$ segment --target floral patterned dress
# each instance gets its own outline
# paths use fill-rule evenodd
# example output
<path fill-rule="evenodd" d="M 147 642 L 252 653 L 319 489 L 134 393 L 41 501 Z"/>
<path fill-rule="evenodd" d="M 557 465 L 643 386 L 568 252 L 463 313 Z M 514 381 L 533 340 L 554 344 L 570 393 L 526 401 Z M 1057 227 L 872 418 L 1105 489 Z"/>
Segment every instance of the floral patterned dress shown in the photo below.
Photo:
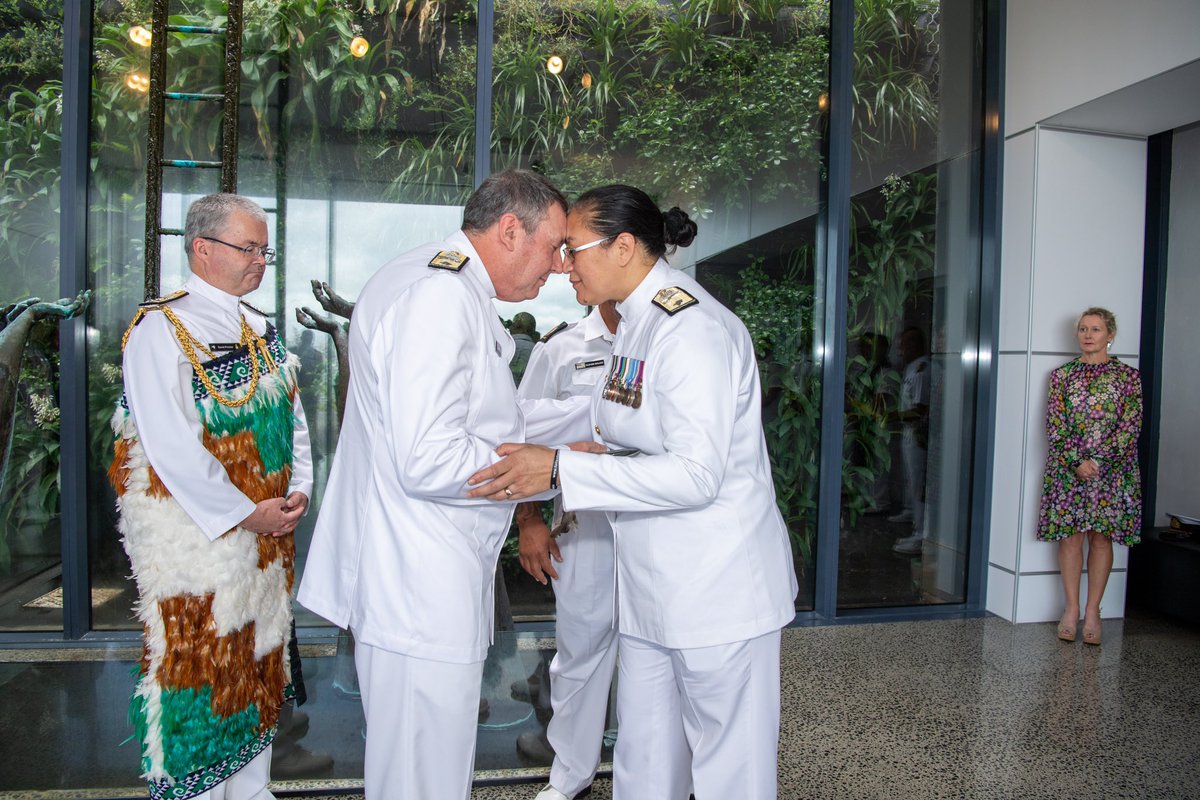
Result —
<path fill-rule="evenodd" d="M 1142 392 L 1139 371 L 1113 358 L 1102 364 L 1088 364 L 1076 359 L 1054 370 L 1051 376 L 1046 423 L 1049 444 L 1037 536 L 1041 541 L 1057 541 L 1088 530 L 1101 533 L 1117 544 L 1130 545 L 1140 542 L 1141 520 L 1141 487 L 1136 444 L 1142 424 Z M 1086 482 L 1077 478 L 1073 468 L 1086 459 L 1093 459 L 1100 467 L 1099 477 Z"/>

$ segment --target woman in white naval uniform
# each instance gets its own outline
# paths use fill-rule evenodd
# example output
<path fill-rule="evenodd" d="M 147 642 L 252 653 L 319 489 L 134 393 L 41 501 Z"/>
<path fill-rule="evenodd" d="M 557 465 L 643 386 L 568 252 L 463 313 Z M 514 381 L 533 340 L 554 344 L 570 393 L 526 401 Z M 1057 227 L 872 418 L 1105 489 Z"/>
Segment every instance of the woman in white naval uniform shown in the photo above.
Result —
<path fill-rule="evenodd" d="M 780 629 L 793 619 L 797 587 L 787 531 L 777 508 L 760 416 L 760 382 L 752 345 L 744 325 L 696 282 L 661 259 L 669 246 L 690 244 L 697 227 L 677 208 L 664 215 L 642 191 L 618 184 L 588 191 L 573 205 L 568 220 L 568 271 L 582 303 L 616 299 L 621 318 L 607 378 L 596 388 L 592 402 L 595 439 L 607 450 L 637 450 L 630 458 L 512 444 L 499 449 L 506 458 L 476 474 L 472 494 L 502 501 L 559 486 L 567 510 L 606 509 L 614 531 L 618 578 L 620 644 L 618 710 L 621 732 L 614 757 L 614 797 L 618 800 L 686 800 L 691 781 L 697 800 L 775 799 L 778 744 Z"/>

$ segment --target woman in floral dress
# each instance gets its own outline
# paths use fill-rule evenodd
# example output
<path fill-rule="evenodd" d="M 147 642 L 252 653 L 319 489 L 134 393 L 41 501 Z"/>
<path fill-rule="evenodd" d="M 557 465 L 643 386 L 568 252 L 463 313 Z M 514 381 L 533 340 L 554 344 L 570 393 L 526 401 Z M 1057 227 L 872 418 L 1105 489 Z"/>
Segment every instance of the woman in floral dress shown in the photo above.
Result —
<path fill-rule="evenodd" d="M 1059 542 L 1058 559 L 1066 597 L 1066 608 L 1058 627 L 1058 638 L 1074 642 L 1080 613 L 1079 600 L 1084 538 L 1088 543 L 1088 589 L 1083 628 L 1083 643 L 1099 646 L 1101 639 L 1100 605 L 1113 561 L 1112 543 L 1129 546 L 1140 542 L 1141 518 L 1141 488 L 1136 445 L 1142 423 L 1142 392 L 1139 371 L 1107 355 L 1117 330 L 1115 316 L 1104 308 L 1090 308 L 1081 315 L 1076 330 L 1081 356 L 1054 370 L 1051 375 L 1046 422 L 1049 443 L 1037 539 Z"/>

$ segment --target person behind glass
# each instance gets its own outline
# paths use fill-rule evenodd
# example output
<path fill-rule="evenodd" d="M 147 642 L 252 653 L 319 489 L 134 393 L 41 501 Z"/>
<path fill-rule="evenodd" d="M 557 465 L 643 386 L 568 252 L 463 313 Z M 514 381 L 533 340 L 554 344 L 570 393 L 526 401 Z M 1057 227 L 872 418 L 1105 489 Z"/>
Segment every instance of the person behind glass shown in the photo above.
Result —
<path fill-rule="evenodd" d="M 187 211 L 184 240 L 191 275 L 180 291 L 141 305 L 123 340 L 123 393 L 111 422 L 116 436 L 110 477 L 118 497 L 119 528 L 138 588 L 137 615 L 144 627 L 143 650 L 130 715 L 141 740 L 143 773 L 154 797 L 259 800 L 274 797 L 267 788 L 276 727 L 291 681 L 288 644 L 292 629 L 291 589 L 295 551 L 293 531 L 308 505 L 313 476 L 309 436 L 297 386 L 299 365 L 265 315 L 241 299 L 258 287 L 275 251 L 267 246 L 267 215 L 254 201 L 232 194 L 212 194 L 196 200 Z"/>
<path fill-rule="evenodd" d="M 509 328 L 509 332 L 513 339 L 515 350 L 510 366 L 515 382 L 519 387 L 528 364 L 530 356 L 535 344 L 534 334 L 536 326 L 535 318 L 527 312 L 518 312 L 513 318 Z"/>
<path fill-rule="evenodd" d="M 570 441 L 588 431 L 587 402 L 538 401 L 519 405 L 509 365 L 515 345 L 492 304 L 494 298 L 512 302 L 535 298 L 551 272 L 561 272 L 567 203 L 559 191 L 542 176 L 525 170 L 506 170 L 489 176 L 464 204 L 462 228 L 442 241 L 419 246 L 385 264 L 365 285 L 350 322 L 351 373 L 344 419 L 298 598 L 305 607 L 355 634 L 355 660 L 367 725 L 363 784 L 368 799 L 466 800 L 470 792 L 483 668 L 493 630 L 495 570 L 515 505 L 468 501 L 466 479 L 507 440 Z"/>
<path fill-rule="evenodd" d="M 1074 642 L 1080 617 L 1080 586 L 1085 538 L 1087 542 L 1087 602 L 1083 617 L 1083 643 L 1098 646 L 1101 642 L 1101 603 L 1113 562 L 1113 543 L 1130 546 L 1141 541 L 1141 489 L 1137 449 L 1142 420 L 1142 388 L 1138 370 L 1107 354 L 1117 332 L 1116 318 L 1108 309 L 1093 307 L 1082 313 L 1075 331 L 1081 355 L 1051 372 L 1046 424 L 1049 444 L 1037 534 L 1039 541 L 1058 542 L 1058 559 L 1067 603 L 1056 633 L 1064 641 Z"/>
<path fill-rule="evenodd" d="M 521 503 L 516 512 L 522 568 L 542 584 L 554 580 L 556 651 L 549 669 L 549 699 L 553 714 L 545 732 L 526 732 L 517 737 L 517 751 L 534 760 L 552 761 L 549 785 L 537 795 L 537 800 L 559 800 L 573 798 L 590 785 L 599 766 L 612 676 L 617 654 L 617 637 L 614 628 L 614 557 L 612 531 L 605 513 L 597 511 L 564 512 L 556 499 L 552 534 L 537 503 Z M 598 304 L 584 320 L 555 327 L 534 349 L 518 391 L 518 398 L 564 398 L 590 394 L 606 371 L 619 318 L 612 300 Z M 536 688 L 529 682 L 531 697 Z"/>
<path fill-rule="evenodd" d="M 608 373 L 591 395 L 595 440 L 587 453 L 506 443 L 499 451 L 506 458 L 474 475 L 472 495 L 502 501 L 508 494 L 523 497 L 558 486 L 565 510 L 607 510 L 616 541 L 619 642 L 618 717 L 621 730 L 614 753 L 614 797 L 618 800 L 686 800 L 693 782 L 696 798 L 775 799 L 779 725 L 781 628 L 793 619 L 797 587 L 787 529 L 778 511 L 762 425 L 759 372 L 750 338 L 743 323 L 690 277 L 662 260 L 669 247 L 691 243 L 697 226 L 677 207 L 663 214 L 645 193 L 629 186 L 613 185 L 587 191 L 572 207 L 568 220 L 566 267 L 581 303 L 615 300 L 621 317 Z M 635 451 L 622 458 L 609 451 Z"/>
<path fill-rule="evenodd" d="M 899 339 L 899 350 L 904 365 L 897 417 L 902 425 L 901 453 L 905 492 L 905 507 L 901 512 L 888 518 L 890 522 L 911 523 L 912 527 L 908 535 L 898 538 L 892 548 L 894 552 L 906 555 L 921 555 L 924 540 L 926 461 L 927 452 L 930 392 L 930 364 L 924 332 L 912 325 L 903 331 Z"/>

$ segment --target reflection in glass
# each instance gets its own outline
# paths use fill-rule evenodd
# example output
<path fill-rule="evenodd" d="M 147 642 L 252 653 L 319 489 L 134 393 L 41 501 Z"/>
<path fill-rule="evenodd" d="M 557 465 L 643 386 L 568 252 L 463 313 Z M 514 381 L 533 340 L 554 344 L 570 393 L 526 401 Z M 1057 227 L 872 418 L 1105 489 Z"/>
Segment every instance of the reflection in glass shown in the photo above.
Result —
<path fill-rule="evenodd" d="M 25 301 L 31 298 L 58 299 L 59 187 L 60 178 L 62 3 L 45 2 L 34 4 L 6 4 L 0 11 L 0 102 L 5 113 L 0 114 L 0 393 L 0 407 L 12 413 L 0 428 L 12 435 L 0 441 L 0 596 L 0 630 L 54 630 L 62 627 L 59 513 L 58 324 L 41 318 Z"/>
<path fill-rule="evenodd" d="M 297 539 L 300 572 L 337 433 L 337 361 L 330 336 L 297 323 L 295 311 L 304 305 L 323 313 L 310 281 L 322 281 L 352 301 L 371 273 L 389 258 L 458 225 L 463 201 L 473 185 L 474 111 L 476 17 L 474 6 L 460 1 L 362 8 L 359 4 L 315 4 L 305 0 L 247 3 L 243 44 L 238 189 L 268 210 L 270 239 L 279 254 L 259 289 L 246 300 L 267 313 L 305 363 L 300 388 L 313 436 L 317 474 L 316 498 Z M 129 38 L 130 28 L 148 23 L 146 12 L 125 4 L 97 4 L 93 26 L 95 55 L 89 217 L 89 264 L 97 298 L 92 363 L 104 366 L 89 371 L 92 584 L 121 594 L 94 608 L 96 628 L 130 627 L 133 593 L 126 580 L 128 567 L 114 527 L 113 498 L 102 477 L 111 453 L 108 419 L 120 390 L 118 341 L 142 296 L 142 243 L 144 227 L 146 95 L 125 85 L 130 72 L 148 72 L 149 51 Z M 172 35 L 167 54 L 167 89 L 186 92 L 221 92 L 223 53 L 219 37 Z M 165 157 L 211 159 L 220 147 L 220 106 L 211 102 L 168 102 Z M 180 227 L 189 203 L 217 188 L 216 172 L 164 171 L 163 227 Z M 163 237 L 162 291 L 169 291 L 187 278 L 188 266 L 178 237 Z M 209 26 L 224 5 L 197 1 L 171 4 L 172 22 Z M 323 622 L 298 608 L 300 625 Z"/>
<path fill-rule="evenodd" d="M 513 1 L 495 6 L 492 169 L 523 165 L 543 172 L 572 196 L 596 185 L 623 182 L 647 191 L 664 210 L 678 204 L 699 223 L 696 244 L 670 258 L 674 266 L 689 270 L 745 321 L 755 341 L 764 383 L 764 416 L 780 504 L 791 529 L 802 587 L 798 607 L 812 607 L 820 380 L 814 349 L 814 248 L 823 110 L 819 99 L 827 92 L 828 14 L 825 0 L 810 0 L 797 4 L 736 5 L 719 11 L 709 4 L 640 2 L 542 6 Z M 549 283 L 537 301 L 500 309 L 507 318 L 519 309 L 534 313 L 541 331 L 583 315 L 568 286 Z M 515 607 L 524 607 L 526 578 L 516 563 L 515 536 L 503 556 Z M 528 586 L 529 606 L 538 607 L 536 586 Z M 542 613 L 552 612 L 552 598 L 542 595 Z"/>
<path fill-rule="evenodd" d="M 847 321 L 842 528 L 838 585 L 839 607 L 907 605 L 964 601 L 975 364 L 963 354 L 973 352 L 978 316 L 979 246 L 977 232 L 980 96 L 977 89 L 980 66 L 978 9 L 973 5 L 916 0 L 880 3 L 861 0 L 855 6 L 855 92 L 852 181 L 852 224 Z"/>

